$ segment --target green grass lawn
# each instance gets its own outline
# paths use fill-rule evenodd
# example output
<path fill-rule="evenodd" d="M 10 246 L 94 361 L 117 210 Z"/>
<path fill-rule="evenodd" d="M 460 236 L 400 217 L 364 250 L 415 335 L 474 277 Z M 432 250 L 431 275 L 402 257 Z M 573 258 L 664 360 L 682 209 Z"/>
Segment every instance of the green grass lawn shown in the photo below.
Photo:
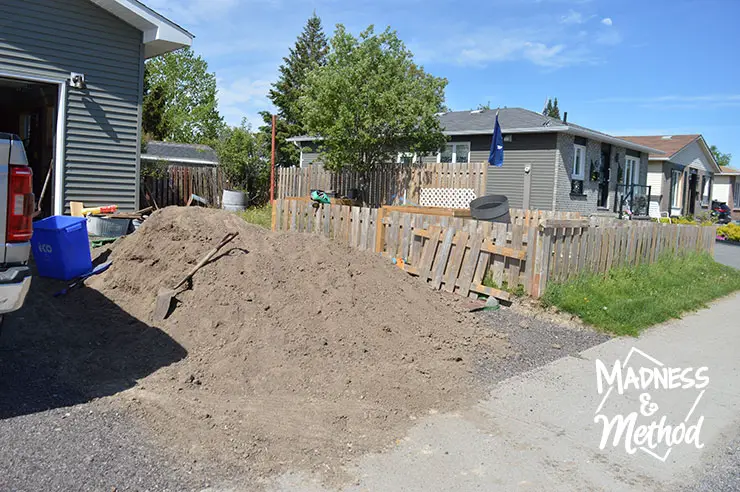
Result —
<path fill-rule="evenodd" d="M 247 222 L 269 229 L 271 228 L 271 221 L 272 209 L 269 203 L 262 206 L 249 208 L 246 210 L 237 214 Z"/>
<path fill-rule="evenodd" d="M 717 263 L 708 255 L 695 254 L 681 257 L 665 256 L 654 264 L 614 269 L 606 276 L 589 274 L 565 283 L 549 285 L 542 300 L 545 305 L 553 305 L 564 311 L 577 315 L 584 321 L 600 329 L 619 335 L 637 336 L 644 328 L 674 318 L 678 318 L 684 313 L 705 307 L 707 302 L 726 295 L 740 289 L 740 271 Z"/>

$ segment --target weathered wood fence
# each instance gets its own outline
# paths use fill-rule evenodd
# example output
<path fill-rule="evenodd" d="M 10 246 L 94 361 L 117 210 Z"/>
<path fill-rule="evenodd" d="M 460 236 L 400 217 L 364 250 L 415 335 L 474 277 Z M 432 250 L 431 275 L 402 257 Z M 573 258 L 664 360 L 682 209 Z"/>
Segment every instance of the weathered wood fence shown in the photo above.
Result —
<path fill-rule="evenodd" d="M 278 177 L 276 198 L 280 199 L 292 197 L 307 197 L 312 189 L 331 190 L 342 196 L 349 196 L 352 190 L 358 190 L 363 205 L 375 207 L 397 203 L 420 203 L 420 188 L 442 188 L 473 189 L 478 197 L 485 194 L 487 163 L 433 163 L 429 164 L 389 164 L 365 173 L 346 171 L 336 173 L 328 171 L 318 164 L 303 168 L 282 168 L 278 170 Z"/>
<path fill-rule="evenodd" d="M 141 193 L 142 197 L 139 203 L 150 205 L 155 203 L 159 207 L 174 205 L 180 206 L 185 205 L 193 193 L 207 200 L 210 205 L 220 208 L 222 191 L 224 187 L 224 179 L 220 167 L 216 166 L 168 166 L 161 173 L 142 177 Z"/>
<path fill-rule="evenodd" d="M 583 272 L 605 273 L 614 267 L 652 263 L 663 253 L 678 254 L 693 251 L 713 251 L 716 227 L 709 227 L 624 221 L 610 226 L 591 226 L 588 219 L 570 217 L 565 213 L 511 210 L 512 224 L 502 224 L 479 221 L 466 217 L 455 216 L 446 209 L 436 211 L 414 207 L 389 207 L 375 208 L 340 205 L 323 205 L 315 209 L 309 200 L 277 200 L 273 209 L 273 229 L 320 234 L 361 250 L 374 251 L 394 259 L 401 268 L 430 282 L 436 288 L 471 296 L 483 294 L 509 299 L 511 291 L 521 290 L 534 297 L 542 296 L 549 281 L 564 281 Z"/>

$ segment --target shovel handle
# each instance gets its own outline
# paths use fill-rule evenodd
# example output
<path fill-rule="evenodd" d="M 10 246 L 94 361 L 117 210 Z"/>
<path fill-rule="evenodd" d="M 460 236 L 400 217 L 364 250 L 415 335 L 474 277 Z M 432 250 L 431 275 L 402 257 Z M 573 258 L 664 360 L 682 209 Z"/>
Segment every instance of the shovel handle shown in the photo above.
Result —
<path fill-rule="evenodd" d="M 238 231 L 227 234 L 221 242 L 214 248 L 203 257 L 200 261 L 173 289 L 177 289 L 187 282 L 194 274 L 216 255 L 217 252 L 236 237 L 240 234 Z"/>

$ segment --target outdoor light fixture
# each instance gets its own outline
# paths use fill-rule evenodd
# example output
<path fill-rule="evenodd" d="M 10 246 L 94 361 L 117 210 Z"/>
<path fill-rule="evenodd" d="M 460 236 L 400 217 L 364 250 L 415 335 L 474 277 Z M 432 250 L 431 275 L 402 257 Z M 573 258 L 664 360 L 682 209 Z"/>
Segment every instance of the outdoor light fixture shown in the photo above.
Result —
<path fill-rule="evenodd" d="M 82 89 L 86 88 L 85 75 L 81 73 L 72 72 L 70 75 L 70 85 L 75 88 Z"/>

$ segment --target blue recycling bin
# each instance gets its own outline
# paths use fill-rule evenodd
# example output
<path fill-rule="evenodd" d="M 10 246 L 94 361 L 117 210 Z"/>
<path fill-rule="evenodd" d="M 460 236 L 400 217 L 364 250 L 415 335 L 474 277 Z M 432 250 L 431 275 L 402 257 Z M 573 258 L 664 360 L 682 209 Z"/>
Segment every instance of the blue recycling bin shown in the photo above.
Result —
<path fill-rule="evenodd" d="M 92 262 L 85 217 L 53 216 L 33 223 L 33 234 L 31 242 L 34 259 L 40 276 L 64 280 L 69 280 L 92 271 Z"/>

